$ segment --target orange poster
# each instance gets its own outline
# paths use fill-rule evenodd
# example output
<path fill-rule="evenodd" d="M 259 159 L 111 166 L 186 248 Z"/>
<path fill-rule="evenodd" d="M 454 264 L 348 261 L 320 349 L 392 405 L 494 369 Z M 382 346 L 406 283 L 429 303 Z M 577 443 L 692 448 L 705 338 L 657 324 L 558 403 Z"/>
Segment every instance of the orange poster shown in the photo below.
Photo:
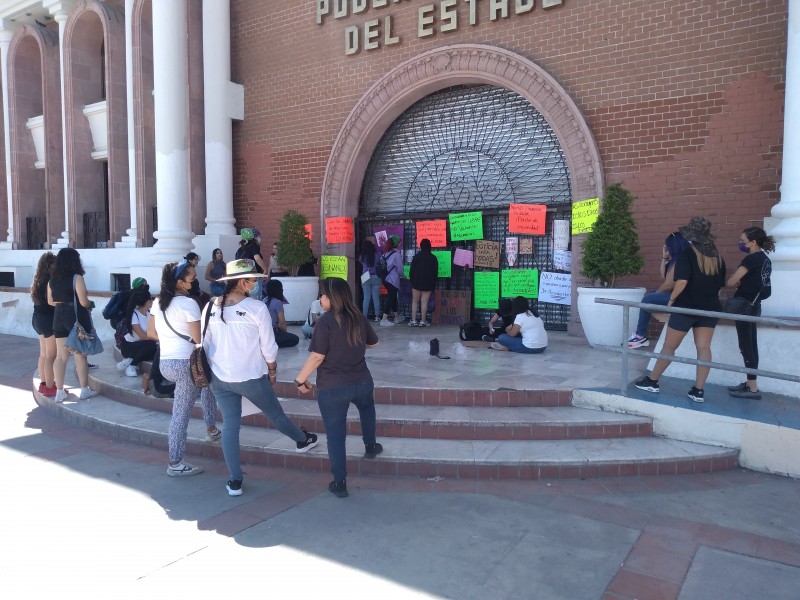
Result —
<path fill-rule="evenodd" d="M 546 205 L 517 204 L 511 203 L 509 213 L 509 233 L 516 233 L 540 235 L 545 235 L 546 209 Z"/>
<path fill-rule="evenodd" d="M 328 244 L 354 243 L 354 232 L 353 221 L 351 217 L 331 217 L 326 219 L 326 239 Z"/>
<path fill-rule="evenodd" d="M 446 225 L 447 221 L 443 219 L 441 220 L 418 221 L 416 224 L 416 238 L 418 247 L 422 239 L 429 239 L 433 248 L 441 248 L 447 246 Z"/>
<path fill-rule="evenodd" d="M 313 236 L 312 235 L 313 231 L 312 224 L 308 222 L 305 226 L 305 235 L 309 240 L 313 240 Z"/>

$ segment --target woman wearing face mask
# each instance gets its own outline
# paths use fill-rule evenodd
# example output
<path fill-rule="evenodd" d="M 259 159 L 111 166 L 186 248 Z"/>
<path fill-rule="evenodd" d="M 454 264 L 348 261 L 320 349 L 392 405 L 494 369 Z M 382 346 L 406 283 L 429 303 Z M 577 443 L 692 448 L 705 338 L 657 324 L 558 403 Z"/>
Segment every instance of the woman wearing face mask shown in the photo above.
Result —
<path fill-rule="evenodd" d="M 739 249 L 747 254 L 736 271 L 726 282 L 729 287 L 737 286 L 734 297 L 744 299 L 753 305 L 752 316 L 761 316 L 761 301 L 771 296 L 771 261 L 766 254 L 775 250 L 775 240 L 759 227 L 749 227 L 740 234 Z M 759 361 L 757 339 L 757 323 L 737 321 L 735 323 L 739 346 L 746 368 L 758 369 Z M 728 389 L 731 396 L 752 399 L 761 399 L 756 375 L 747 374 L 747 381 Z"/>

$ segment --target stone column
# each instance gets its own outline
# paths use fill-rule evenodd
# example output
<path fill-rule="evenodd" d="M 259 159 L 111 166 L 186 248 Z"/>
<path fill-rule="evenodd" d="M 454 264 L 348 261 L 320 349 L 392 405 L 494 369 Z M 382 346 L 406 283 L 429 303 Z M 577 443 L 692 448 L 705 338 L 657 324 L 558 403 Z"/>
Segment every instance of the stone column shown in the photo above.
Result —
<path fill-rule="evenodd" d="M 188 164 L 188 100 L 187 95 L 188 79 L 187 20 L 185 0 L 160 0 L 153 11 L 154 98 L 155 118 L 155 146 L 158 229 L 153 235 L 157 239 L 153 261 L 160 263 L 179 258 L 191 249 L 194 235 L 190 226 L 190 206 Z"/>
<path fill-rule="evenodd" d="M 8 23 L 0 22 L 0 66 L 2 81 L 2 95 L 4 135 L 4 150 L 6 169 L 7 203 L 8 219 L 7 240 L 0 243 L 0 248 L 13 249 L 15 245 L 12 183 L 11 162 L 10 122 L 9 103 L 8 72 L 8 52 L 11 40 L 14 34 L 14 30 Z"/>
<path fill-rule="evenodd" d="M 131 222 L 130 227 L 120 241 L 115 243 L 115 247 L 136 248 L 138 232 L 136 162 L 135 139 L 135 124 L 133 70 L 133 35 L 132 31 L 134 0 L 125 0 L 125 31 L 126 41 L 125 45 L 126 59 L 126 85 L 127 107 L 128 151 L 129 193 L 130 216 Z"/>
<path fill-rule="evenodd" d="M 784 119 L 784 135 L 782 169 L 781 199 L 771 210 L 772 218 L 765 220 L 765 228 L 776 240 L 776 250 L 771 256 L 773 267 L 771 298 L 763 304 L 764 315 L 800 316 L 800 304 L 796 301 L 800 292 L 800 0 L 789 0 Z"/>
<path fill-rule="evenodd" d="M 74 0 L 65 0 L 56 2 L 45 2 L 45 6 L 50 12 L 59 26 L 59 55 L 60 77 L 61 110 L 62 132 L 66 132 L 66 111 L 65 68 L 64 33 L 70 10 L 75 4 Z M 65 227 L 60 237 L 52 247 L 56 249 L 68 247 L 70 243 L 69 225 L 70 221 L 69 208 L 69 190 L 71 183 L 69 176 L 68 165 L 67 136 L 62 134 L 63 175 L 64 195 Z"/>

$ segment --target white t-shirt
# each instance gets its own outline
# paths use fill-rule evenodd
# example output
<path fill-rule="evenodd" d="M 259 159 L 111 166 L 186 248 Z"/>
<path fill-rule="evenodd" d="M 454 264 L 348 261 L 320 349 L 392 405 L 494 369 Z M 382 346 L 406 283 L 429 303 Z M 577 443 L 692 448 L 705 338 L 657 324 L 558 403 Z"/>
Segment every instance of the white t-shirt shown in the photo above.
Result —
<path fill-rule="evenodd" d="M 309 312 L 307 315 L 306 325 L 311 326 L 314 324 L 313 317 L 315 314 L 319 318 L 325 311 L 322 309 L 320 300 L 318 298 L 312 302 Z"/>
<path fill-rule="evenodd" d="M 204 324 L 207 310 L 212 310 L 203 343 L 213 374 L 221 380 L 230 383 L 247 381 L 260 378 L 268 372 L 267 363 L 276 362 L 278 349 L 274 336 L 271 317 L 268 309 L 264 303 L 249 296 L 237 304 L 226 306 L 222 312 L 219 305 L 221 298 L 216 298 L 205 307 L 202 317 Z M 221 312 L 225 320 L 221 321 Z"/>
<path fill-rule="evenodd" d="M 133 326 L 138 325 L 144 332 L 146 335 L 147 331 L 149 312 L 145 315 L 137 310 L 134 310 L 132 314 L 131 320 L 132 332 L 125 335 L 125 341 L 132 342 L 140 341 L 147 338 L 140 338 L 133 330 Z"/>
<path fill-rule="evenodd" d="M 187 341 L 180 337 L 167 326 L 160 305 L 160 300 L 155 300 L 151 310 L 159 340 L 160 352 L 160 359 L 188 359 L 194 347 L 193 343 Z M 191 335 L 188 324 L 200 320 L 200 310 L 198 304 L 192 299 L 185 296 L 176 296 L 169 305 L 166 312 L 170 324 L 175 331 L 191 339 Z"/>
<path fill-rule="evenodd" d="M 528 312 L 518 314 L 515 318 L 514 324 L 519 325 L 522 336 L 522 342 L 525 347 L 533 349 L 543 348 L 548 345 L 548 337 L 542 319 Z"/>

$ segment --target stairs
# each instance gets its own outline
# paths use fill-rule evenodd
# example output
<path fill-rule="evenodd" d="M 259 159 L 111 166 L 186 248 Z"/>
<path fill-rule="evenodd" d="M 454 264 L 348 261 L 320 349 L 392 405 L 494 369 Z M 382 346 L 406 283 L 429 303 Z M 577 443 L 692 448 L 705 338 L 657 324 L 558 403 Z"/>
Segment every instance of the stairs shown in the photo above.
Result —
<path fill-rule="evenodd" d="M 376 460 L 364 460 L 357 411 L 352 407 L 348 419 L 348 474 L 441 478 L 502 479 L 547 479 L 688 474 L 732 469 L 738 466 L 737 450 L 654 437 L 650 418 L 572 407 L 570 391 L 464 390 L 439 390 L 404 388 L 377 388 L 377 435 L 385 450 Z M 114 368 L 102 367 L 92 373 L 93 386 L 102 396 L 91 400 L 56 404 L 34 392 L 37 402 L 69 422 L 115 439 L 166 449 L 172 400 L 146 396 L 131 387 L 139 383 L 119 375 Z M 245 416 L 241 432 L 242 462 L 285 468 L 327 471 L 329 467 L 321 418 L 314 398 L 300 397 L 294 385 L 281 382 L 275 387 L 287 415 L 297 424 L 320 434 L 320 445 L 305 454 L 296 454 L 293 442 L 275 430 L 261 413 Z M 187 454 L 222 460 L 221 447 L 203 441 L 205 429 L 196 406 L 187 440 Z"/>

